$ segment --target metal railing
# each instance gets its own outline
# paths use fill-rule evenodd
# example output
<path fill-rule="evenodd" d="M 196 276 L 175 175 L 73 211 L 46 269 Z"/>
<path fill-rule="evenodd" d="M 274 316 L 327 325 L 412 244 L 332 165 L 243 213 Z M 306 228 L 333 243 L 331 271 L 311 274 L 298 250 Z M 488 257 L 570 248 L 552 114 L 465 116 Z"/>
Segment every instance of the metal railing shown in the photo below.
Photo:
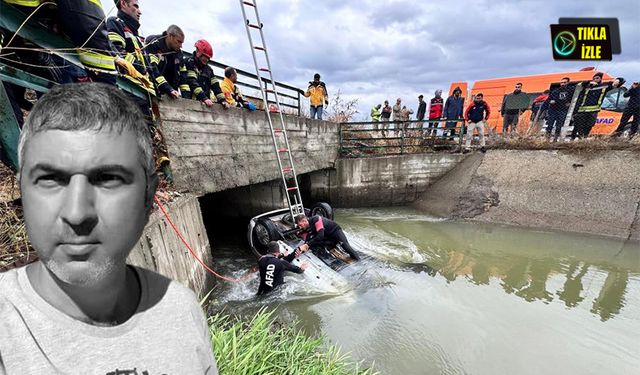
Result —
<path fill-rule="evenodd" d="M 268 88 L 270 80 L 263 77 L 260 78 L 255 74 L 234 67 L 238 75 L 238 80 L 235 85 L 241 86 L 243 97 L 253 99 L 257 103 L 263 102 L 260 96 L 255 96 L 248 93 L 246 89 L 256 90 L 259 95 L 261 90 L 260 85 L 260 81 L 264 89 Z M 293 114 L 301 115 L 301 103 L 302 99 L 301 94 L 303 91 L 296 87 L 277 81 L 275 81 L 275 85 L 280 102 L 282 107 L 291 109 Z M 222 69 L 222 74 L 217 74 L 214 69 L 214 73 L 218 79 L 224 80 L 224 70 L 229 66 L 219 62 L 210 60 L 209 65 L 213 68 Z M 274 93 L 268 91 L 267 97 L 269 104 L 276 104 Z M 183 51 L 185 58 L 193 54 Z"/>
<path fill-rule="evenodd" d="M 407 121 L 375 122 L 348 122 L 339 124 L 339 138 L 340 156 L 345 157 L 357 157 L 410 154 L 432 152 L 442 150 L 451 150 L 462 152 L 464 137 L 465 125 L 463 119 L 449 121 L 439 120 Z M 455 127 L 439 127 L 443 123 L 455 123 Z M 430 129 L 427 124 L 435 124 Z"/>

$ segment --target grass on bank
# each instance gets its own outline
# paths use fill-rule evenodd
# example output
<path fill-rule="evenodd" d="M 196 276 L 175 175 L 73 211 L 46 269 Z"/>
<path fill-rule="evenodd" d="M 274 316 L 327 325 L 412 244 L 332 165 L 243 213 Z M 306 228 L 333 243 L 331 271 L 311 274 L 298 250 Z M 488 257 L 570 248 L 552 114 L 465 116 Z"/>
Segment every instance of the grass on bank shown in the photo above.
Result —
<path fill-rule="evenodd" d="M 336 346 L 324 346 L 322 338 L 310 338 L 303 334 L 295 322 L 285 325 L 279 324 L 273 317 L 273 312 L 262 309 L 248 322 L 226 315 L 218 314 L 209 318 L 209 324 L 215 356 L 220 375 L 343 375 L 352 374 L 369 375 L 378 374 L 370 368 L 362 368 L 360 363 L 352 361 L 346 354 L 342 354 Z"/>

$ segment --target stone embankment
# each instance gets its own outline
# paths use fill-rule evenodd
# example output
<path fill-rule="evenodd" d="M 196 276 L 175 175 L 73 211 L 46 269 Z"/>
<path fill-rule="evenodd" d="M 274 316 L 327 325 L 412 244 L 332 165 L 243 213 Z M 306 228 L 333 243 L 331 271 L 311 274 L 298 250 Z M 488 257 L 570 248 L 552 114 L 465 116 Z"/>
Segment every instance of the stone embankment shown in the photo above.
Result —
<path fill-rule="evenodd" d="M 602 235 L 631 240 L 640 240 L 640 152 L 636 151 L 514 150 L 491 150 L 484 154 L 473 154 L 467 158 L 429 187 L 412 205 L 440 217 L 524 226 L 535 228 Z"/>

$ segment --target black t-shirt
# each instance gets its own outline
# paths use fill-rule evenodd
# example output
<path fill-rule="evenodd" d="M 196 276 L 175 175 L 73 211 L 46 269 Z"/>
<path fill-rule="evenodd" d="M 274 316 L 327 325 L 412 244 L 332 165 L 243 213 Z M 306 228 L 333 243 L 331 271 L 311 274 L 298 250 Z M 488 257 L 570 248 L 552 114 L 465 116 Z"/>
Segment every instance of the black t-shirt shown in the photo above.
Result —
<path fill-rule="evenodd" d="M 268 254 L 260 258 L 258 261 L 260 276 L 260 284 L 257 295 L 260 295 L 268 293 L 278 286 L 284 284 L 284 272 L 289 271 L 297 273 L 301 273 L 304 271 L 300 268 L 290 263 L 295 257 L 295 253 L 293 253 L 283 258 L 278 258 L 271 254 Z"/>

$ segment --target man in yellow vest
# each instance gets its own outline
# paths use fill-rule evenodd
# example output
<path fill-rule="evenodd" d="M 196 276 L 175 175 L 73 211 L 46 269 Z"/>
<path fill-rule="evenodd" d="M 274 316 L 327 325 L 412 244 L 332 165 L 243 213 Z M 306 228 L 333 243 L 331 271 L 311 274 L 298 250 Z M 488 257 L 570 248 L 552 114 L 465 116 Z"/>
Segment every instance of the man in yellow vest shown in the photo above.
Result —
<path fill-rule="evenodd" d="M 314 80 L 309 82 L 309 86 L 306 92 L 302 93 L 306 97 L 310 97 L 310 114 L 312 119 L 316 118 L 322 121 L 323 107 L 323 103 L 328 106 L 328 96 L 325 83 L 320 80 L 320 74 L 316 73 L 314 76 Z"/>
<path fill-rule="evenodd" d="M 227 105 L 233 107 L 243 107 L 248 109 L 252 111 L 257 109 L 255 104 L 244 99 L 239 89 L 235 84 L 237 80 L 237 73 L 235 69 L 231 67 L 227 67 L 225 70 L 225 78 L 220 86 L 224 95 Z"/>

